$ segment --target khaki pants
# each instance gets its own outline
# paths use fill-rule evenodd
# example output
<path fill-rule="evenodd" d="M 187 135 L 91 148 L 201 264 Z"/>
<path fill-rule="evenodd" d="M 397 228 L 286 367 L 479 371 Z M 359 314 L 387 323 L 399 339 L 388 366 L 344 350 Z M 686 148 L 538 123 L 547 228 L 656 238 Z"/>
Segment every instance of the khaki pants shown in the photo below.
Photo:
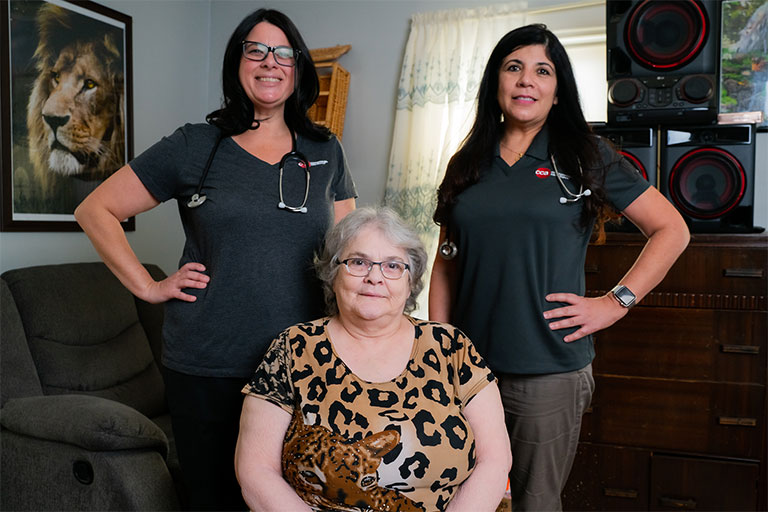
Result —
<path fill-rule="evenodd" d="M 561 494 L 571 469 L 577 448 L 582 416 L 590 404 L 595 385 L 590 364 L 580 370 L 560 374 L 524 375 L 497 374 L 513 456 L 513 464 L 510 474 L 510 484 L 513 511 L 562 511 Z"/>

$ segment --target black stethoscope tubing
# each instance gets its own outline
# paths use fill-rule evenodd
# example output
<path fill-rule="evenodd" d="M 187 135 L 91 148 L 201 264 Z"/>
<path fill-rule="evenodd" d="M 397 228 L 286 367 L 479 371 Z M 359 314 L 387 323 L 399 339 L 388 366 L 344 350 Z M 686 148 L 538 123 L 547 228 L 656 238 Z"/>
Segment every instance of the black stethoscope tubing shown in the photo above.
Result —
<path fill-rule="evenodd" d="M 198 207 L 206 201 L 207 197 L 206 195 L 201 195 L 202 189 L 204 184 L 212 162 L 223 137 L 223 133 L 219 132 L 214 145 L 209 155 L 195 193 L 191 197 L 187 203 L 187 207 L 192 208 Z"/>
<path fill-rule="evenodd" d="M 279 199 L 278 208 L 297 213 L 307 213 L 307 209 L 306 204 L 308 200 L 310 181 L 310 164 L 307 159 L 301 152 L 297 151 L 297 138 L 293 130 L 290 130 L 292 139 L 292 149 L 282 157 L 279 166 Z M 306 180 L 304 198 L 301 206 L 289 206 L 284 202 L 282 181 L 283 183 L 283 173 L 286 162 L 293 158 L 297 159 L 301 167 L 304 167 Z M 188 208 L 196 208 L 203 204 L 208 197 L 201 193 L 212 162 L 223 137 L 223 133 L 219 132 L 214 145 L 210 153 L 195 192 L 186 204 Z"/>

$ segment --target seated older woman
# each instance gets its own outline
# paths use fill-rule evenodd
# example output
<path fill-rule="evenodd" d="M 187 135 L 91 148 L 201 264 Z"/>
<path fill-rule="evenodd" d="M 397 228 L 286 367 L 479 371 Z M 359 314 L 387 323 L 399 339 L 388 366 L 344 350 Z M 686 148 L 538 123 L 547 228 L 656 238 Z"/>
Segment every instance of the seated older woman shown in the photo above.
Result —
<path fill-rule="evenodd" d="M 247 503 L 255 510 L 377 510 L 381 511 L 494 510 L 503 496 L 511 458 L 499 392 L 493 375 L 466 336 L 451 325 L 414 319 L 404 313 L 414 309 L 425 269 L 426 253 L 417 236 L 389 209 L 362 208 L 352 212 L 328 233 L 323 253 L 315 263 L 324 285 L 329 316 L 288 328 L 275 340 L 246 388 L 236 455 L 236 471 Z"/>

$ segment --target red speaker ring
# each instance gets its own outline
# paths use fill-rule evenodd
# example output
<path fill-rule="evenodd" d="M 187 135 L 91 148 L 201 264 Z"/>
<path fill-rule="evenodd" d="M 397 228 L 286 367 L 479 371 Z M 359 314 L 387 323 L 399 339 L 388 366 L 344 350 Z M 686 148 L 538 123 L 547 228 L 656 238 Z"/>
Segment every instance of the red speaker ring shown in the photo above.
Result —
<path fill-rule="evenodd" d="M 641 51 L 638 50 L 633 43 L 633 38 L 625 31 L 625 35 L 626 43 L 633 56 L 647 66 L 657 69 L 674 69 L 685 65 L 698 54 L 704 43 L 708 34 L 707 17 L 697 2 L 693 0 L 686 0 L 685 3 L 695 8 L 699 17 L 699 21 L 702 27 L 700 32 L 698 41 L 696 41 L 694 48 L 683 57 L 678 59 L 674 62 L 667 64 L 661 64 L 645 58 L 641 55 Z M 658 4 L 653 0 L 646 0 L 635 8 L 626 26 L 635 27 L 635 20 L 639 13 L 643 11 L 646 4 L 653 3 L 655 7 Z M 662 6 L 667 9 L 674 8 L 680 8 L 676 1 L 662 4 Z M 647 49 L 643 49 L 643 52 L 647 53 Z"/>
<path fill-rule="evenodd" d="M 698 148 L 683 155 L 675 164 L 669 175 L 669 190 L 674 204 L 685 213 L 692 217 L 702 219 L 711 219 L 719 217 L 727 213 L 738 205 L 744 196 L 746 187 L 746 174 L 743 167 L 739 161 L 727 151 L 717 148 Z M 720 161 L 724 161 L 737 171 L 737 178 L 739 190 L 734 199 L 724 208 L 720 208 L 708 214 L 701 213 L 700 211 L 692 210 L 686 206 L 687 201 L 678 196 L 676 184 L 676 173 L 689 170 L 684 166 L 692 159 L 697 160 L 703 155 L 708 157 L 710 153 L 714 153 L 715 158 Z"/>
<path fill-rule="evenodd" d="M 640 160 L 632 154 L 623 150 L 618 152 L 630 161 L 636 168 L 641 174 L 646 181 L 649 181 L 647 172 L 644 166 Z"/>

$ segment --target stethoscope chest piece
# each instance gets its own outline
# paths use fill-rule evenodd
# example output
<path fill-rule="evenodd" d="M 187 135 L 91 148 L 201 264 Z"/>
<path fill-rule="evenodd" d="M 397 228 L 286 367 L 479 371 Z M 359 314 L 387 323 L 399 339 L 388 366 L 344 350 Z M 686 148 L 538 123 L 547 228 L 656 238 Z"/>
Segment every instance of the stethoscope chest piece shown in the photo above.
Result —
<path fill-rule="evenodd" d="M 438 252 L 441 258 L 445 260 L 451 260 L 455 258 L 458 253 L 458 249 L 455 243 L 451 241 L 451 229 L 450 225 L 446 225 L 446 235 L 444 241 L 439 245 Z"/>
<path fill-rule="evenodd" d="M 455 258 L 458 252 L 457 246 L 453 242 L 449 240 L 445 240 L 439 247 L 439 253 L 442 258 L 446 260 L 451 260 Z"/>
<path fill-rule="evenodd" d="M 207 197 L 206 195 L 201 195 L 197 193 L 195 193 L 190 199 L 187 204 L 187 207 L 191 208 L 195 208 L 200 206 L 201 205 L 206 201 Z"/>

